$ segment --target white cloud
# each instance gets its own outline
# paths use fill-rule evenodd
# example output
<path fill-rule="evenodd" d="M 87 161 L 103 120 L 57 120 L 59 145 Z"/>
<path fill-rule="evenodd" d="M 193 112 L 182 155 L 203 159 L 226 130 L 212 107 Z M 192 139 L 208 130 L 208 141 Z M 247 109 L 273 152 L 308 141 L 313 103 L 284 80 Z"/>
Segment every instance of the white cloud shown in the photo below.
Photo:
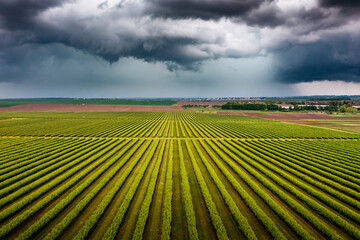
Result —
<path fill-rule="evenodd" d="M 325 80 L 327 81 L 317 81 L 302 83 L 293 84 L 289 85 L 290 88 L 299 95 L 359 95 L 360 91 L 360 83 L 349 82 L 339 81 L 329 81 Z"/>

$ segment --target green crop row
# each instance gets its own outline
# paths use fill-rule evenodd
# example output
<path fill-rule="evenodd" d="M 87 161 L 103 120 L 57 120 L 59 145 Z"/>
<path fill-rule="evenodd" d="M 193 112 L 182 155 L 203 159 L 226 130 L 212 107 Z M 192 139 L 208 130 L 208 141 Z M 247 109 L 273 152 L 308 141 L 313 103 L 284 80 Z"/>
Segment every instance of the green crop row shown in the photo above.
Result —
<path fill-rule="evenodd" d="M 149 153 L 145 161 L 136 177 L 127 193 L 126 194 L 119 208 L 116 212 L 114 217 L 103 238 L 103 239 L 110 240 L 115 239 L 126 212 L 137 190 L 141 180 L 142 179 L 147 168 L 154 154 L 156 149 L 159 142 L 159 140 L 155 140 L 154 144 L 153 144 Z M 75 237 L 75 239 L 83 239 L 82 237 L 78 238 L 79 237 Z"/>
<path fill-rule="evenodd" d="M 270 196 L 265 192 L 262 186 L 258 184 L 250 177 L 237 165 L 226 155 L 217 148 L 213 143 L 206 139 L 206 141 L 209 145 L 218 155 L 228 165 L 236 172 L 239 177 L 247 183 L 254 192 L 264 200 L 264 202 L 268 204 L 272 210 L 276 212 L 302 239 L 314 239 L 299 223 L 293 216 L 280 205 Z M 257 212 L 261 212 L 261 208 L 256 208 L 256 203 L 252 203 L 247 200 L 249 198 L 246 191 L 242 189 L 240 185 L 231 174 L 229 174 L 223 164 L 218 160 L 217 160 L 217 164 L 226 176 L 233 185 L 236 190 L 242 195 L 244 200 L 248 202 L 248 205 L 259 219 L 263 218 Z M 217 142 L 216 143 L 218 147 L 219 147 L 227 154 L 232 158 L 237 161 L 242 161 L 235 155 L 229 151 Z M 268 222 L 272 222 L 272 220 L 269 221 L 265 218 L 263 221 L 265 226 L 268 225 Z M 215 157 L 212 159 L 218 159 L 213 155 Z"/>
<path fill-rule="evenodd" d="M 28 228 L 20 234 L 18 238 L 23 239 L 30 239 L 37 232 L 53 219 L 57 216 L 70 204 L 86 189 L 93 183 L 102 175 L 109 169 L 113 166 L 118 159 L 116 158 L 108 160 L 117 150 L 123 146 L 122 144 L 116 148 L 118 149 L 112 151 L 108 151 L 104 150 L 104 153 L 99 153 L 94 155 L 97 159 L 102 158 L 107 160 L 105 164 L 101 166 L 101 168 L 87 178 L 86 177 L 86 181 L 69 193 L 66 197 L 62 199 L 44 215 Z M 103 183 L 107 178 L 101 178 L 100 183 Z"/>
<path fill-rule="evenodd" d="M 170 142 L 170 146 L 168 159 L 168 163 L 166 175 L 165 195 L 164 199 L 162 217 L 162 225 L 161 236 L 161 240 L 170 240 L 171 238 L 171 233 L 172 211 L 172 202 L 173 180 L 173 158 L 174 144 L 172 139 Z"/>
<path fill-rule="evenodd" d="M 313 200 L 283 180 L 275 174 L 268 170 L 260 164 L 256 163 L 247 156 L 243 154 L 233 147 L 226 143 L 224 144 L 249 164 L 256 168 L 255 169 L 271 179 L 273 181 L 280 185 L 280 186 L 304 201 L 317 213 L 321 214 L 334 223 L 342 227 L 348 231 L 352 235 L 357 236 L 359 231 L 351 224 L 340 217 L 319 204 L 318 202 Z M 264 181 L 263 184 L 267 186 L 271 190 L 284 200 L 296 211 L 309 221 L 315 226 L 322 232 L 331 238 L 336 238 L 340 237 L 336 231 L 328 225 L 325 225 L 323 221 L 322 221 L 311 212 L 304 207 L 301 203 L 292 199 L 287 196 L 285 196 L 284 192 L 279 191 L 279 188 L 273 186 Z M 258 179 L 264 179 L 258 175 L 255 177 Z"/>
<path fill-rule="evenodd" d="M 239 225 L 239 229 L 243 232 L 247 239 L 257 239 L 257 238 L 252 228 L 244 215 L 240 211 L 236 204 L 230 195 L 212 167 L 201 151 L 197 144 L 193 139 L 193 143 L 201 159 L 212 178 L 222 195 L 230 211 Z M 271 221 L 269 217 L 266 216 L 268 221 L 269 219 L 272 225 L 268 224 L 270 232 L 274 232 L 273 236 L 276 239 L 285 239 L 279 230 L 277 229 L 275 224 Z M 211 156 L 214 161 L 216 161 L 214 157 L 208 149 L 206 149 L 207 153 Z M 239 189 L 239 193 L 243 191 L 243 189 Z M 261 211 L 258 206 L 255 207 Z M 223 171 L 225 169 L 220 169 Z"/>
<path fill-rule="evenodd" d="M 348 195 L 357 198 L 355 199 L 360 199 L 360 193 L 357 191 L 341 184 L 341 182 L 345 180 L 335 176 L 331 175 L 327 175 L 327 177 L 324 177 L 325 173 L 317 171 L 316 169 L 311 169 L 311 166 L 309 166 L 302 164 L 302 160 L 301 156 L 294 155 L 290 156 L 286 156 L 281 152 L 274 149 L 278 149 L 276 148 L 271 148 L 271 144 L 269 144 L 265 146 L 263 145 L 260 147 L 264 148 L 268 148 L 272 149 L 272 153 L 275 155 L 281 156 L 275 160 L 282 163 L 290 167 L 295 170 L 297 170 L 310 176 L 330 186 L 339 190 Z"/>
<path fill-rule="evenodd" d="M 109 173 L 102 177 L 100 182 L 83 198 L 81 200 L 52 230 L 44 239 L 57 239 L 60 235 L 71 223 L 84 209 L 99 192 L 100 192 L 128 161 L 134 154 L 144 141 L 145 140 L 141 140 L 137 145 L 133 146 L 136 142 L 134 140 L 114 156 L 112 158 L 111 162 L 106 164 L 116 165 L 111 168 Z M 96 223 L 98 219 L 102 214 L 104 210 L 113 197 L 116 193 L 139 160 L 147 148 L 148 143 L 143 149 L 136 159 L 133 160 L 120 179 L 107 195 L 103 198 L 102 202 L 98 205 L 96 210 L 92 214 L 89 219 L 85 222 L 82 229 L 90 229 Z M 129 151 L 129 153 L 120 162 L 116 164 L 119 159 Z M 127 143 L 130 141 L 129 139 Z"/>
<path fill-rule="evenodd" d="M 191 193 L 187 173 L 184 162 L 184 158 L 182 149 L 181 142 L 182 141 L 178 140 L 178 147 L 179 153 L 180 167 L 181 183 L 181 187 L 184 204 L 186 216 L 187 221 L 188 225 L 189 236 L 190 240 L 195 240 L 199 239 L 197 230 L 196 225 L 196 220 L 193 206 Z"/>
<path fill-rule="evenodd" d="M 340 192 L 335 190 L 329 186 L 326 185 L 316 180 L 315 180 L 301 172 L 297 171 L 290 167 L 280 162 L 282 159 L 272 153 L 267 151 L 266 152 L 262 149 L 266 149 L 266 146 L 260 145 L 263 148 L 258 148 L 258 146 L 255 142 L 250 146 L 244 142 L 244 148 L 246 144 L 247 145 L 247 149 L 252 152 L 255 153 L 253 150 L 260 152 L 262 157 L 273 164 L 290 173 L 302 180 L 305 181 L 311 185 L 328 193 L 340 200 L 350 205 L 360 209 L 360 202 Z M 308 187 L 301 182 L 296 185 L 300 186 L 304 186 L 303 189 L 314 196 L 316 196 L 324 202 L 326 203 L 329 202 L 331 207 L 334 205 L 335 210 L 336 208 L 345 209 L 339 210 L 349 216 L 356 214 L 356 213 L 345 206 L 341 205 L 338 201 L 334 200 L 328 196 L 323 194 L 319 195 L 319 193 L 315 192 L 314 193 L 314 189 Z M 359 216 L 354 218 L 354 220 L 358 221 L 360 220 Z M 282 158 L 286 160 L 286 157 Z"/>
<path fill-rule="evenodd" d="M 13 171 L 11 175 L 16 174 L 12 177 L 11 177 L 0 183 L 0 197 L 11 193 L 12 192 L 29 183 L 31 183 L 40 178 L 57 169 L 62 166 L 69 164 L 73 159 L 68 157 L 73 155 L 80 150 L 86 149 L 87 143 L 80 146 L 76 145 L 68 149 L 63 149 L 58 153 L 48 157 L 43 160 L 46 163 L 37 167 L 31 168 L 25 172 L 21 172 L 21 170 L 17 171 Z"/>
<path fill-rule="evenodd" d="M 15 203 L 4 210 L 0 212 L 0 220 L 4 219 L 17 212 L 30 203 L 34 201 L 52 189 L 60 184 L 75 173 L 85 167 L 97 159 L 91 159 L 88 162 L 83 160 L 97 152 L 111 143 L 111 142 L 104 144 L 101 148 L 97 148 L 101 142 L 99 142 L 89 148 L 87 153 L 84 151 L 86 154 L 78 159 L 74 164 L 78 164 L 76 167 L 71 169 L 71 170 L 60 175 L 60 177 L 56 178 L 52 181 L 50 180 L 52 179 L 64 171 L 64 168 L 60 168 L 52 173 L 45 176 L 32 183 L 5 197 L 0 200 L 0 207 L 4 206 L 10 203 L 20 197 L 30 192 L 30 194 L 25 196 Z M 40 187 L 31 193 L 30 191 L 40 186 Z M 45 183 L 48 182 L 48 184 L 42 186 L 41 185 Z"/>
<path fill-rule="evenodd" d="M 44 197 L 29 209 L 13 218 L 8 222 L 0 228 L 0 238 L 4 237 L 12 231 L 18 226 L 31 217 L 38 211 L 44 207 L 50 202 L 57 197 L 62 193 L 68 189 L 73 186 L 80 180 L 87 175 L 88 172 L 92 170 L 90 167 L 85 174 L 81 174 L 76 176 L 62 185 L 50 194 Z M 96 180 L 104 171 L 108 169 L 112 165 L 104 165 L 101 169 L 97 171 L 92 175 L 85 180 L 81 185 L 73 190 L 70 194 L 54 207 L 45 215 L 34 224 L 23 232 L 19 238 L 28 238 L 42 227 L 51 219 L 50 216 L 54 217 L 58 215 L 62 209 L 66 206 L 75 198 Z M 99 161 L 101 160 L 105 161 L 107 160 L 105 156 L 103 156 L 107 150 L 112 148 L 117 142 L 111 141 L 112 145 L 109 146 L 101 151 L 91 156 L 91 159 Z M 2 218 L 3 214 L 1 213 L 0 215 Z M 27 200 L 32 202 L 32 199 Z"/>
<path fill-rule="evenodd" d="M 199 167 L 196 162 L 196 160 L 191 149 L 187 140 L 185 140 L 185 141 L 192 165 L 201 191 L 206 205 L 208 210 L 214 227 L 216 231 L 217 235 L 219 239 L 229 239 L 227 233 L 226 229 L 218 212 L 216 208 L 216 206 L 207 187 L 203 176 Z"/>
<path fill-rule="evenodd" d="M 153 171 L 151 175 L 151 176 L 147 191 L 141 205 L 138 218 L 133 236 L 133 240 L 138 240 L 143 238 L 143 234 L 145 227 L 146 222 L 149 214 L 150 206 L 152 201 L 155 188 L 157 181 L 158 175 L 160 168 L 165 147 L 166 141 L 167 140 L 164 140 L 162 146 L 160 147 L 160 151 Z"/>
<path fill-rule="evenodd" d="M 45 141 L 32 140 L 37 142 L 35 144 L 33 141 L 32 145 L 27 145 L 20 148 L 19 146 L 13 147 L 15 146 L 9 146 L 6 150 L 0 150 L 4 153 L 0 158 L 0 166 L 1 168 L 0 175 L 8 171 L 7 168 L 11 167 L 15 169 L 22 166 L 35 161 L 33 160 L 36 156 L 49 154 L 53 152 L 54 148 L 65 144 L 72 140 L 58 141 L 52 139 L 48 139 Z M 17 165 L 17 167 L 14 166 Z"/>

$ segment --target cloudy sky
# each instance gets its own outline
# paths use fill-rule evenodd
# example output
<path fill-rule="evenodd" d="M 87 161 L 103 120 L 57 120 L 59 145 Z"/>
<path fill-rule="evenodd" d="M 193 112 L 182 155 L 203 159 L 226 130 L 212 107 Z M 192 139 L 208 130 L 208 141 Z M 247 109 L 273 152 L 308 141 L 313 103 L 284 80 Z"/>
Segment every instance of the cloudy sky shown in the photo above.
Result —
<path fill-rule="evenodd" d="M 360 0 L 354 0 L 106 0 L 0 0 L 0 98 L 21 97 L 214 97 L 241 96 L 276 96 L 334 94 L 360 94 Z"/>

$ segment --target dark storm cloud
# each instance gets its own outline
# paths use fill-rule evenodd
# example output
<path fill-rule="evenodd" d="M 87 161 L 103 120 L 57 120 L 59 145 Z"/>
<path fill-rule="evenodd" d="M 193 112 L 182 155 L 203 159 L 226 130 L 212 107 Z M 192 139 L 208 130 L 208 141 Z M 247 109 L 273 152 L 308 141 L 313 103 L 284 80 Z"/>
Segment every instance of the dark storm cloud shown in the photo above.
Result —
<path fill-rule="evenodd" d="M 27 29 L 33 27 L 34 22 L 33 21 L 34 17 L 39 13 L 47 9 L 61 5 L 68 1 L 60 0 L 0 0 L 0 25 L 8 29 L 16 30 L 20 30 Z"/>
<path fill-rule="evenodd" d="M 21 79 L 22 69 L 36 66 L 36 62 L 41 62 L 42 56 L 48 60 L 52 53 L 39 51 L 38 55 L 22 59 L 23 47 L 60 44 L 103 59 L 111 64 L 122 58 L 130 57 L 150 62 L 163 62 L 170 71 L 185 70 L 198 71 L 204 61 L 222 58 L 239 58 L 263 55 L 262 50 L 276 57 L 278 78 L 283 82 L 297 82 L 319 80 L 334 80 L 359 81 L 359 57 L 353 52 L 359 52 L 360 35 L 338 33 L 323 35 L 316 33 L 320 31 L 330 31 L 360 18 L 354 9 L 359 10 L 360 1 L 351 1 L 319 0 L 319 7 L 300 7 L 295 10 L 287 11 L 277 6 L 277 1 L 266 0 L 175 0 L 119 1 L 115 6 L 111 6 L 111 1 L 100 1 L 94 6 L 98 12 L 84 16 L 76 16 L 76 9 L 72 10 L 71 15 L 67 12 L 47 18 L 36 18 L 42 13 L 50 8 L 59 7 L 68 2 L 77 2 L 74 0 L 0 0 L 0 70 L 6 70 L 1 73 L 0 79 Z M 262 29 L 278 30 L 274 37 L 275 47 L 260 46 Z M 235 35 L 236 29 L 227 28 L 227 32 L 222 32 L 226 21 L 233 23 L 234 28 L 245 25 L 252 27 L 247 34 L 242 31 Z M 47 48 L 47 51 L 53 51 L 54 57 L 66 60 L 56 48 Z M 253 41 L 258 41 L 258 47 L 251 51 L 247 51 Z M 315 40 L 297 41 L 297 39 L 307 35 Z M 257 31 L 259 39 L 247 37 Z M 218 28 L 205 27 L 208 22 Z M 178 24 L 182 24 L 183 28 L 176 28 Z"/>
<path fill-rule="evenodd" d="M 326 9 L 328 8 L 333 9 L 337 9 L 342 16 L 347 16 L 347 17 L 351 16 L 356 17 L 360 17 L 359 10 L 360 12 L 360 1 L 356 0 L 320 0 L 320 5 L 321 7 Z"/>
<path fill-rule="evenodd" d="M 340 80 L 352 82 L 360 82 L 360 56 L 356 53 L 360 53 L 360 41 L 353 36 L 345 35 L 344 36 L 332 38 L 327 40 L 323 40 L 320 42 L 293 46 L 277 54 L 278 62 L 278 70 L 277 74 L 278 80 L 287 83 L 307 82 L 317 80 Z"/>
<path fill-rule="evenodd" d="M 258 8 L 262 3 L 270 1 L 264 0 L 224 0 L 220 1 L 214 0 L 150 0 L 149 12 L 158 16 L 164 17 L 175 18 L 190 18 L 213 19 L 218 19 L 224 17 L 232 17 L 241 16 L 253 9 Z"/>
<path fill-rule="evenodd" d="M 323 6 L 328 7 L 340 7 L 349 8 L 356 7 L 360 7 L 360 1 L 356 0 L 320 0 L 320 4 Z"/>

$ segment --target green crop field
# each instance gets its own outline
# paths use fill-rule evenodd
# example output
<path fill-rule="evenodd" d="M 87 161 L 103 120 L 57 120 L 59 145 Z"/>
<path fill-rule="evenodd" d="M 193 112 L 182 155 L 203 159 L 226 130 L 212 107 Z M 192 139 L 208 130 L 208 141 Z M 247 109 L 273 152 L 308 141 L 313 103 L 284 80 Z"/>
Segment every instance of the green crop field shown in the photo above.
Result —
<path fill-rule="evenodd" d="M 0 113 L 0 239 L 210 239 L 360 239 L 360 134 L 236 115 L 224 115 L 183 112 L 149 112 L 145 113 Z"/>

